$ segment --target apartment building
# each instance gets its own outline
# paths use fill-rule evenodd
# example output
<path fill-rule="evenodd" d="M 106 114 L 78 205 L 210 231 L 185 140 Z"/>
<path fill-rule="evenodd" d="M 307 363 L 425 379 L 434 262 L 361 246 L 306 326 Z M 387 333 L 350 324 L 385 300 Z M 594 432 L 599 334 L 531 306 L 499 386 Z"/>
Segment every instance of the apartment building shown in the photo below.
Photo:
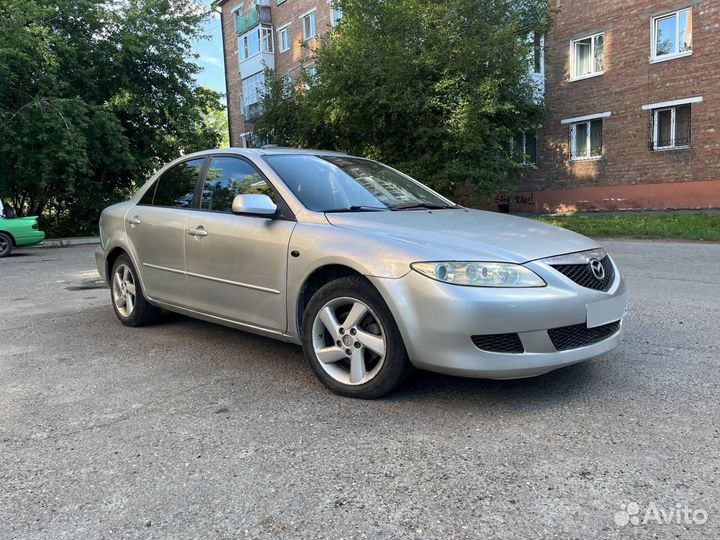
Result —
<path fill-rule="evenodd" d="M 311 49 L 318 45 L 318 38 L 335 25 L 341 15 L 340 10 L 334 9 L 330 0 L 220 0 L 214 4 L 220 7 L 223 34 L 226 81 L 231 146 L 244 147 L 256 144 L 252 134 L 254 121 L 262 114 L 260 103 L 261 91 L 264 86 L 264 71 L 266 67 L 282 74 L 294 76 L 302 66 L 312 72 Z"/>
<path fill-rule="evenodd" d="M 520 192 L 509 199 L 511 211 L 644 208 L 648 209 L 720 207 L 720 55 L 720 3 L 716 0 L 606 0 L 600 3 L 583 0 L 553 0 L 558 11 L 553 27 L 545 39 L 545 99 L 549 114 L 533 139 L 529 157 L 535 164 L 523 178 Z"/>
<path fill-rule="evenodd" d="M 529 67 L 532 78 L 543 88 L 548 114 L 536 132 L 519 135 L 513 145 L 525 154 L 528 167 L 522 176 L 519 193 L 498 200 L 499 206 L 515 211 L 542 211 L 643 208 L 695 208 L 720 207 L 720 55 L 720 2 L 716 0 L 606 0 L 600 3 L 587 0 L 549 0 L 557 11 L 551 31 L 540 41 Z M 253 145 L 252 124 L 261 113 L 259 100 L 265 66 L 284 74 L 294 74 L 302 64 L 312 69 L 310 49 L 317 45 L 318 36 L 332 28 L 341 14 L 333 8 L 331 0 L 218 0 L 222 13 L 231 146 Z"/>

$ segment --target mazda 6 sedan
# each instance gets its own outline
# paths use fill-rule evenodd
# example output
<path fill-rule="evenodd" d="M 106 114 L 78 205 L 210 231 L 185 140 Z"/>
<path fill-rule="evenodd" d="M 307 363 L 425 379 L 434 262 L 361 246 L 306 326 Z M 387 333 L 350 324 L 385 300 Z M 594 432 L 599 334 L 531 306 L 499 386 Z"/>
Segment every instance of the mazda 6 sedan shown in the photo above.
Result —
<path fill-rule="evenodd" d="M 463 208 L 395 169 L 368 159 L 324 151 L 267 148 L 213 150 L 185 156 L 160 169 L 129 201 L 106 208 L 100 219 L 101 246 L 96 252 L 97 268 L 111 286 L 112 306 L 123 325 L 142 326 L 155 321 L 161 308 L 300 345 L 314 373 L 331 391 L 351 397 L 377 398 L 398 387 L 413 367 L 454 375 L 498 379 L 530 377 L 601 355 L 617 346 L 627 307 L 625 285 L 613 260 L 596 242 L 573 232 L 518 217 Z"/>

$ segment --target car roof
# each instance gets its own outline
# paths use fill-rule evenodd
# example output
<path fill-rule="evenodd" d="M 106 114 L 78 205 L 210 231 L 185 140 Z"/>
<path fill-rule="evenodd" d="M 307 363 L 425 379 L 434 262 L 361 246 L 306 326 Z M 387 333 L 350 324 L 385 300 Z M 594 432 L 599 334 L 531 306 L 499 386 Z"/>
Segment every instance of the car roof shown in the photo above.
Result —
<path fill-rule="evenodd" d="M 206 150 L 183 156 L 185 158 L 199 157 L 208 155 L 221 154 L 235 154 L 247 156 L 254 156 L 258 157 L 272 155 L 287 155 L 289 154 L 304 155 L 348 156 L 347 154 L 339 152 L 315 149 L 307 149 L 276 146 L 272 145 L 259 148 L 240 148 L 234 147 Z"/>

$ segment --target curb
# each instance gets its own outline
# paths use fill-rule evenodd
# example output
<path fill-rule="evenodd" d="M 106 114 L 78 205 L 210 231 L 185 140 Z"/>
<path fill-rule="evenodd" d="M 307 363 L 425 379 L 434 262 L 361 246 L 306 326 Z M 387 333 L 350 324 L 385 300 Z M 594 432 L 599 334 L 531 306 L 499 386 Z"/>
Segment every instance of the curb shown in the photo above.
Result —
<path fill-rule="evenodd" d="M 77 245 L 91 245 L 100 243 L 100 237 L 79 237 L 77 238 L 70 238 L 48 239 L 43 240 L 42 242 L 34 247 L 39 248 L 53 248 Z"/>

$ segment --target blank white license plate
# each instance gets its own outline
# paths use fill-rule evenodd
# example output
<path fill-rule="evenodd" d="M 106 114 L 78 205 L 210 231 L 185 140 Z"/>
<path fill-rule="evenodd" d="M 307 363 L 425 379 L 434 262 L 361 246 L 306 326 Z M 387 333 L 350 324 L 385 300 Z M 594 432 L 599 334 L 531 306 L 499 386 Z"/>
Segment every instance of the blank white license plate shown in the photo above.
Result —
<path fill-rule="evenodd" d="M 627 310 L 627 294 L 590 304 L 587 304 L 587 327 L 591 328 L 617 321 L 623 318 Z"/>

